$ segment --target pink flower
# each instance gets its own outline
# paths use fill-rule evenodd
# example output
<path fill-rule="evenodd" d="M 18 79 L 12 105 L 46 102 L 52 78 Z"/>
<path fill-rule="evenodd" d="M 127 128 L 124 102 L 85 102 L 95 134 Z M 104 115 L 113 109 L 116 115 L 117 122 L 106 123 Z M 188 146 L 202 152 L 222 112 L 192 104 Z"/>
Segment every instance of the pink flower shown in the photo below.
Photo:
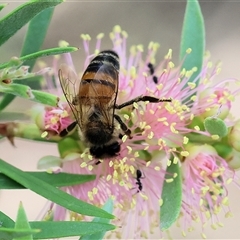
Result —
<path fill-rule="evenodd" d="M 209 221 L 211 221 L 211 226 L 215 229 L 219 223 L 219 220 L 217 214 L 222 210 L 225 212 L 226 216 L 232 216 L 228 204 L 228 194 L 227 185 L 233 181 L 236 181 L 235 173 L 228 165 L 226 161 L 217 154 L 216 150 L 211 146 L 206 144 L 204 145 L 192 145 L 188 146 L 189 156 L 182 160 L 183 184 L 183 203 L 182 207 L 183 215 L 182 213 L 183 229 L 184 236 L 187 230 L 191 229 L 192 225 L 191 226 L 192 221 L 201 222 L 203 226 Z"/>
<path fill-rule="evenodd" d="M 101 164 L 95 165 L 100 159 L 93 159 L 88 148 L 82 148 L 74 158 L 70 155 L 61 153 L 63 157 L 62 162 L 62 171 L 66 172 L 84 174 L 96 174 L 96 180 L 85 184 L 66 188 L 67 191 L 76 197 L 101 207 L 111 197 L 114 202 L 114 213 L 117 217 L 115 224 L 122 227 L 108 234 L 108 238 L 149 238 L 152 232 L 159 231 L 159 214 L 161 195 L 167 161 L 173 157 L 186 160 L 182 163 L 184 182 L 184 198 L 183 209 L 187 216 L 185 222 L 203 207 L 198 204 L 202 198 L 204 209 L 213 209 L 224 202 L 225 193 L 220 189 L 225 187 L 223 180 L 227 174 L 234 173 L 228 169 L 225 161 L 212 150 L 207 154 L 198 155 L 186 145 L 192 140 L 187 134 L 191 133 L 210 138 L 210 134 L 203 129 L 202 119 L 206 109 L 213 109 L 221 105 L 230 109 L 232 98 L 238 91 L 237 89 L 233 94 L 226 94 L 225 81 L 215 85 L 210 81 L 217 73 L 217 66 L 209 74 L 209 63 L 205 63 L 199 76 L 192 82 L 188 83 L 190 76 L 196 69 L 189 71 L 181 70 L 181 66 L 175 67 L 171 60 L 172 51 L 170 49 L 162 63 L 155 64 L 155 56 L 159 44 L 151 42 L 145 55 L 141 45 L 131 47 L 128 57 L 126 44 L 127 33 L 121 30 L 118 25 L 110 35 L 113 45 L 113 50 L 117 52 L 120 58 L 119 89 L 117 100 L 118 105 L 141 95 L 148 95 L 162 99 L 171 98 L 173 102 L 161 102 L 157 103 L 143 102 L 134 103 L 132 106 L 121 109 L 117 113 L 132 132 L 132 138 L 124 136 L 120 139 L 121 151 L 117 157 L 101 160 Z M 51 120 L 56 111 L 45 115 L 45 126 L 49 124 L 48 130 L 53 130 L 57 133 L 68 123 L 68 119 L 61 118 L 55 127 L 56 122 Z M 83 70 L 87 67 L 94 55 L 89 52 L 89 35 L 82 35 L 86 59 Z M 66 211 L 57 205 L 54 219 L 61 220 L 66 217 Z M 95 53 L 99 53 L 100 49 L 102 34 L 98 35 Z M 70 54 L 65 54 L 66 62 L 73 68 Z M 88 217 L 81 216 L 71 213 L 70 217 L 75 220 Z M 214 95 L 200 94 L 212 87 Z M 207 182 L 211 184 L 210 188 L 204 191 Z M 120 127 L 116 124 L 116 128 L 121 135 Z M 196 190 L 196 196 L 192 194 L 191 189 Z M 57 71 L 57 64 L 55 64 L 55 76 Z M 186 209 L 191 204 L 191 211 Z M 200 85 L 196 84 L 200 78 Z M 137 176 L 140 170 L 141 176 Z"/>

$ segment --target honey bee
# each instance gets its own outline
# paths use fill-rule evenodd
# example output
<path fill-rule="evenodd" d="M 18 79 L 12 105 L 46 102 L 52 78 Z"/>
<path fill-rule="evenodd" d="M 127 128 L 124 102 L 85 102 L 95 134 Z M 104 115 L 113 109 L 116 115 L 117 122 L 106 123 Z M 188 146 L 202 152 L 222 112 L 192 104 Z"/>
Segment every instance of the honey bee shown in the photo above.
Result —
<path fill-rule="evenodd" d="M 59 79 L 63 92 L 76 120 L 60 133 L 60 137 L 64 137 L 78 125 L 80 129 L 80 135 L 82 139 L 90 149 L 90 153 L 93 157 L 102 159 L 114 157 L 119 154 L 121 147 L 119 141 L 124 134 L 131 138 L 131 131 L 122 120 L 119 115 L 115 114 L 115 110 L 121 109 L 127 106 L 131 105 L 135 102 L 143 101 L 147 101 L 155 103 L 166 101 L 172 101 L 169 99 L 162 100 L 151 96 L 140 96 L 124 103 L 117 105 L 116 101 L 118 93 L 119 65 L 119 58 L 116 52 L 109 50 L 100 52 L 95 58 L 93 58 L 83 74 L 80 82 L 78 94 L 77 92 L 76 94 L 75 85 L 78 80 L 78 78 L 74 72 L 66 65 L 62 65 L 59 71 Z M 123 134 L 117 134 L 115 130 L 115 122 L 116 120 L 119 124 Z"/>

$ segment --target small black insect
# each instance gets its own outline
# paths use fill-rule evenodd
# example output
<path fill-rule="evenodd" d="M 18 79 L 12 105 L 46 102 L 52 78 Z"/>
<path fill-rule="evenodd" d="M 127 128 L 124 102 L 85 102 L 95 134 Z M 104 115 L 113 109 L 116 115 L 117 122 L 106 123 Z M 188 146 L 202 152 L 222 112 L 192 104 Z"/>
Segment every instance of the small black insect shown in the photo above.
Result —
<path fill-rule="evenodd" d="M 138 186 L 137 194 L 138 193 L 141 191 L 142 191 L 143 187 L 142 184 L 141 179 L 144 178 L 142 173 L 138 168 L 136 171 L 136 181 L 137 179 L 136 183 Z"/>
<path fill-rule="evenodd" d="M 153 75 L 155 73 L 155 71 L 154 67 L 152 63 L 148 63 L 148 65 L 147 65 L 149 69 L 150 75 L 152 75 L 154 76 L 152 78 L 154 83 L 157 84 L 158 82 L 158 78 L 156 77 L 158 76 Z"/>

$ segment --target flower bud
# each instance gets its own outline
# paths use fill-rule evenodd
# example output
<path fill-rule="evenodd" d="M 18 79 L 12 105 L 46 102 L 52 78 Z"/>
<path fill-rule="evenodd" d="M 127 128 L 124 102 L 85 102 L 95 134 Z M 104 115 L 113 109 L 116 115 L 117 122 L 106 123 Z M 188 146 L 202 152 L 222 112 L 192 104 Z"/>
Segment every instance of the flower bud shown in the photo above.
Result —
<path fill-rule="evenodd" d="M 70 137 L 65 137 L 67 138 L 64 138 L 60 141 L 58 143 L 58 148 L 61 158 L 64 158 L 68 155 L 72 153 L 80 153 L 81 151 L 81 149 L 79 143 L 77 141 Z"/>
<path fill-rule="evenodd" d="M 230 132 L 228 136 L 229 144 L 236 150 L 240 152 L 240 119 L 238 120 L 237 120 L 233 127 L 232 127 Z"/>

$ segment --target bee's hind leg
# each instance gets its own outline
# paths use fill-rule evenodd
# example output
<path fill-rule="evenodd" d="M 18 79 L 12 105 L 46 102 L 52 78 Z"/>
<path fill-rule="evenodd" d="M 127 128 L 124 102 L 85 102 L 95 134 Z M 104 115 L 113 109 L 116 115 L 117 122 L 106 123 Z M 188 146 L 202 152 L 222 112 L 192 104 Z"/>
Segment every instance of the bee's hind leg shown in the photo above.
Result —
<path fill-rule="evenodd" d="M 60 137 L 64 137 L 68 135 L 69 131 L 70 132 L 76 127 L 77 123 L 76 121 L 74 122 L 69 125 L 68 126 L 68 127 L 61 131 L 59 134 Z"/>
<path fill-rule="evenodd" d="M 114 114 L 114 117 L 118 122 L 119 123 L 122 130 L 129 138 L 132 138 L 131 133 L 131 131 L 127 126 L 118 115 Z"/>

